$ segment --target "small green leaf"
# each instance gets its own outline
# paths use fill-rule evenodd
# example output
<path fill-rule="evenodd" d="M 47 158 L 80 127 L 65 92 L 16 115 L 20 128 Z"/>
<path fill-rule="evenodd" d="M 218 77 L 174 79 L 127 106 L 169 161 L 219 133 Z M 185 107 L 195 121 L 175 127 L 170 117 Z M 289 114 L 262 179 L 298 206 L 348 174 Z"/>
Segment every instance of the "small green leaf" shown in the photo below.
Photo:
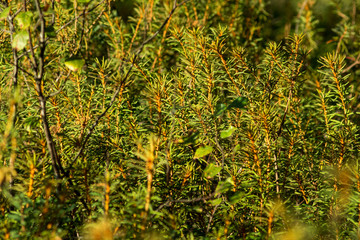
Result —
<path fill-rule="evenodd" d="M 209 201 L 213 206 L 219 205 L 222 201 L 222 198 L 219 198 Z"/>
<path fill-rule="evenodd" d="M 222 168 L 217 166 L 212 163 L 211 163 L 205 168 L 204 172 L 204 176 L 207 178 L 211 178 L 218 174 L 221 170 L 221 169 Z"/>
<path fill-rule="evenodd" d="M 234 185 L 234 183 L 232 179 L 231 178 L 227 178 L 225 181 L 219 182 L 216 188 L 216 191 L 215 189 L 216 194 L 219 194 L 224 193 L 232 189 Z"/>
<path fill-rule="evenodd" d="M 27 31 L 23 30 L 23 31 L 18 32 L 15 36 L 12 43 L 12 47 L 18 51 L 24 49 L 26 45 L 28 40 L 29 40 L 29 35 Z"/>
<path fill-rule="evenodd" d="M 236 153 L 239 149 L 240 151 L 240 145 L 238 144 L 234 147 L 233 152 Z"/>
<path fill-rule="evenodd" d="M 67 66 L 71 71 L 75 71 L 75 72 L 79 70 L 84 66 L 85 62 L 85 60 L 83 59 L 69 59 L 65 61 L 66 68 Z"/>
<path fill-rule="evenodd" d="M 209 146 L 203 146 L 205 147 L 201 147 L 197 149 L 195 153 L 194 158 L 200 158 L 205 156 L 209 154 L 213 151 L 213 147 Z"/>
<path fill-rule="evenodd" d="M 227 108 L 227 107 L 226 105 L 222 103 L 218 103 L 215 108 L 215 116 L 218 116 L 222 114 Z"/>
<path fill-rule="evenodd" d="M 30 27 L 32 19 L 33 13 L 31 12 L 22 12 L 20 13 L 16 16 L 16 18 L 17 22 L 21 29 L 28 29 L 26 28 Z"/>
<path fill-rule="evenodd" d="M 0 16 L 0 20 L 6 19 L 10 12 L 10 7 L 5 8 L 1 13 Z"/>
<path fill-rule="evenodd" d="M 244 194 L 241 192 L 237 192 L 229 198 L 230 205 L 231 204 L 233 205 L 239 202 L 240 200 L 244 199 Z"/>
<path fill-rule="evenodd" d="M 89 3 L 91 1 L 89 0 L 77 0 L 78 3 Z"/>
<path fill-rule="evenodd" d="M 248 103 L 248 99 L 245 97 L 239 97 L 233 101 L 228 107 L 228 109 L 235 108 L 244 109 L 244 108 L 247 104 Z"/>
<path fill-rule="evenodd" d="M 7 216 L 9 217 L 7 218 L 14 220 L 18 222 L 21 222 L 22 218 L 20 214 L 21 213 L 13 212 Z"/>
<path fill-rule="evenodd" d="M 195 206 L 191 209 L 199 213 L 202 213 L 203 211 L 203 209 L 199 206 Z"/>
<path fill-rule="evenodd" d="M 235 127 L 231 126 L 230 125 L 229 129 L 221 131 L 220 133 L 220 137 L 222 138 L 226 138 L 229 137 L 233 134 L 236 129 Z"/>
<path fill-rule="evenodd" d="M 232 109 L 230 108 L 235 108 L 244 109 L 248 102 L 248 99 L 245 97 L 239 97 L 234 100 L 234 101 L 229 104 L 231 105 L 226 106 L 226 104 L 220 103 L 217 104 L 215 108 L 215 114 L 213 115 L 217 116 L 221 115 L 223 113 L 227 110 Z"/>

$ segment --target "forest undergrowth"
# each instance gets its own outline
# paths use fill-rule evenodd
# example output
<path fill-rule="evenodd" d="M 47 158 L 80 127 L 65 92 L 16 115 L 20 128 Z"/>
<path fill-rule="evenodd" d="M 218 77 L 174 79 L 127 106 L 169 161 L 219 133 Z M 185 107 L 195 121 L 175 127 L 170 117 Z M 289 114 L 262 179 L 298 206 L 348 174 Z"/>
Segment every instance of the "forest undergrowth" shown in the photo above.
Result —
<path fill-rule="evenodd" d="M 183 0 L 99 0 L 5 0 L 0 3 L 0 187 L 0 239 L 285 239 L 360 239 L 360 176 L 359 153 L 360 61 L 360 2 L 356 0 L 272 0 Z"/>

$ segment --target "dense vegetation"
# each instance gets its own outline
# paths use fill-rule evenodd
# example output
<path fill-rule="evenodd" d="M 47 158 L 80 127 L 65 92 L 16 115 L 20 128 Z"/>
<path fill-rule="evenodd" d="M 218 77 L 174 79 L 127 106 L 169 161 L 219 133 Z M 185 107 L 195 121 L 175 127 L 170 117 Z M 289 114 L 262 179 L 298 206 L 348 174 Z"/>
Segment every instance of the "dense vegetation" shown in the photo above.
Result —
<path fill-rule="evenodd" d="M 360 221 L 359 109 L 360 20 L 357 14 L 360 9 L 360 2 L 355 0 L 217 0 L 146 0 L 73 0 L 3 0 L 0 4 L 0 160 L 0 239 L 325 239 L 360 239 Z"/>

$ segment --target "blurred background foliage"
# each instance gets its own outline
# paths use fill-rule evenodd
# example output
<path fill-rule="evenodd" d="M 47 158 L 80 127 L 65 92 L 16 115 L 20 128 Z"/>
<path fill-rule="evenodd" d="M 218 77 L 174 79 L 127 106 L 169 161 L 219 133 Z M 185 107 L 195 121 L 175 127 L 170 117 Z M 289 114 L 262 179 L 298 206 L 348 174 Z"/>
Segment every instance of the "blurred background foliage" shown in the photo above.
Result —
<path fill-rule="evenodd" d="M 277 0 L 229 0 L 217 1 L 203 0 L 175 1 L 171 0 L 31 1 L 1 1 L 0 30 L 0 158 L 3 165 L 0 169 L 0 235 L 2 239 L 358 239 L 360 235 L 359 105 L 360 91 L 358 82 L 360 58 L 359 20 L 360 2 L 356 0 Z M 44 63 L 44 74 L 39 78 L 39 63 Z M 47 39 L 42 53 L 42 35 Z"/>

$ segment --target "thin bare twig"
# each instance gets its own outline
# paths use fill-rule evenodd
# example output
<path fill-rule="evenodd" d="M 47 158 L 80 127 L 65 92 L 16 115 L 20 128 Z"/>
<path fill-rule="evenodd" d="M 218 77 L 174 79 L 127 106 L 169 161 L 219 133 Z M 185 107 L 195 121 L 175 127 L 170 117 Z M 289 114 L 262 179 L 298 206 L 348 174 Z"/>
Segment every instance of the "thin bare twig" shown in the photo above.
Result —
<path fill-rule="evenodd" d="M 79 18 L 93 11 L 94 10 L 104 2 L 107 0 L 102 0 L 101 2 L 97 4 L 93 7 L 87 11 L 80 14 L 75 18 L 72 19 L 59 28 L 56 32 L 57 33 L 59 32 L 68 26 L 73 22 Z M 40 45 L 36 45 L 32 47 L 33 48 L 26 51 L 28 52 L 33 51 L 33 50 L 38 48 L 39 46 Z M 22 53 L 24 54 L 19 55 L 19 59 L 20 59 L 26 55 L 26 53 Z M 16 15 L 15 14 L 18 14 L 22 8 L 17 11 L 12 18 L 15 18 Z M 46 42 L 51 38 L 47 37 L 45 41 Z"/>
<path fill-rule="evenodd" d="M 40 28 L 39 39 L 39 43 L 40 51 L 37 65 L 37 69 L 34 69 L 35 74 L 36 90 L 37 91 L 40 105 L 40 113 L 46 138 L 47 146 L 51 157 L 52 163 L 53 168 L 56 180 L 61 178 L 58 162 L 59 162 L 58 157 L 50 130 L 48 122 L 46 107 L 46 98 L 43 93 L 42 86 L 43 82 L 44 66 L 44 57 L 46 45 L 45 38 L 45 21 L 43 13 L 40 4 L 39 0 L 35 0 L 36 7 L 39 14 Z"/>
<path fill-rule="evenodd" d="M 83 16 L 93 11 L 94 10 L 103 3 L 106 1 L 104 0 L 103 0 L 97 4 L 93 7 L 91 8 L 87 11 L 85 11 L 69 21 L 57 30 L 56 33 L 60 32 L 62 30 L 66 27 L 70 25 L 71 23 L 75 21 L 82 16 Z"/>
<path fill-rule="evenodd" d="M 207 227 L 206 233 L 209 233 L 212 221 L 216 211 L 220 204 L 217 204 L 214 209 L 209 219 Z"/>
<path fill-rule="evenodd" d="M 348 67 L 343 70 L 343 73 L 345 73 L 349 71 L 354 67 L 355 67 L 355 66 L 360 64 L 360 54 L 359 54 L 352 64 L 348 66 Z"/>
<path fill-rule="evenodd" d="M 39 15 L 40 28 L 39 37 L 39 47 L 40 51 L 37 64 L 38 68 L 34 69 L 34 74 L 36 89 L 38 95 L 40 107 L 40 113 L 43 125 L 46 140 L 48 149 L 50 155 L 55 177 L 57 179 L 63 179 L 64 175 L 70 186 L 74 188 L 74 185 L 68 173 L 63 168 L 54 143 L 52 135 L 50 131 L 48 120 L 46 105 L 47 99 L 42 90 L 44 72 L 46 43 L 45 32 L 46 23 L 44 17 L 40 4 L 39 0 L 35 0 L 36 9 Z M 76 189 L 74 189 L 75 194 L 79 197 L 85 209 L 86 209 L 89 214 L 90 210 L 84 200 L 81 196 L 80 192 Z"/>
<path fill-rule="evenodd" d="M 30 73 L 18 65 L 17 68 L 30 77 L 35 78 L 33 74 Z"/>

